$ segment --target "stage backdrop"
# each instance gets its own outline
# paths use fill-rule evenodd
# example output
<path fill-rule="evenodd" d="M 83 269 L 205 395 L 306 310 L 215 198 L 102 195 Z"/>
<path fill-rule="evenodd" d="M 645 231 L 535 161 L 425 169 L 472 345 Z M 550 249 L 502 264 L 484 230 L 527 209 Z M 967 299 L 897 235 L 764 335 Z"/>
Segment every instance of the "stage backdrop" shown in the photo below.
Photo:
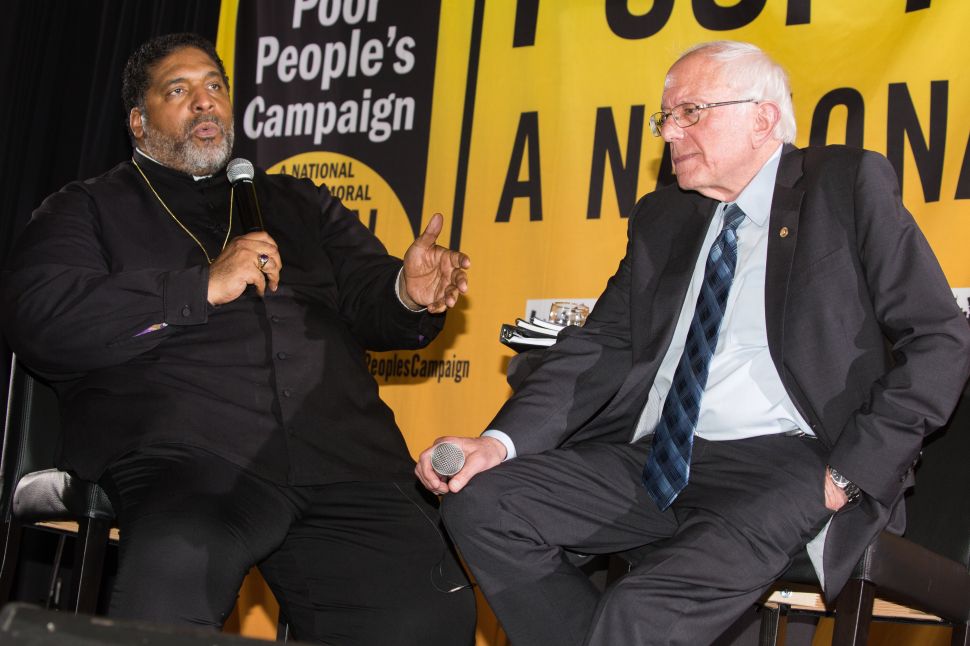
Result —
<path fill-rule="evenodd" d="M 970 72 L 967 64 L 970 3 L 952 0 L 860 0 L 852 3 L 813 0 L 421 0 L 224 0 L 218 43 L 233 85 L 238 153 L 271 170 L 324 182 L 399 256 L 434 212 L 443 213 L 446 224 L 440 241 L 471 255 L 470 294 L 450 316 L 445 333 L 426 350 L 370 354 L 366 358 L 415 455 L 442 434 L 478 435 L 508 394 L 503 372 L 512 353 L 497 341 L 501 324 L 543 309 L 550 299 L 594 301 L 624 252 L 627 214 L 638 197 L 671 180 L 668 151 L 649 131 L 648 115 L 659 109 L 664 73 L 681 51 L 698 42 L 720 39 L 753 41 L 790 70 L 800 145 L 833 143 L 864 147 L 887 154 L 901 180 L 904 200 L 931 242 L 965 312 L 970 293 Z"/>

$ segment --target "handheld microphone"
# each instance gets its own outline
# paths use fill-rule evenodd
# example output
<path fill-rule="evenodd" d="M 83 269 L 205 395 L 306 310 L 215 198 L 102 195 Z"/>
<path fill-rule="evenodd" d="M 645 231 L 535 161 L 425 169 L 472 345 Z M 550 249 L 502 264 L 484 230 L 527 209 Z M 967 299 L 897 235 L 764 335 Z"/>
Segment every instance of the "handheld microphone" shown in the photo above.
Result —
<path fill-rule="evenodd" d="M 228 163 L 226 171 L 227 176 L 234 189 L 233 196 L 236 209 L 239 214 L 244 234 L 264 230 L 263 222 L 253 181 L 254 177 L 254 168 L 251 162 L 242 158 L 235 158 Z"/>
<path fill-rule="evenodd" d="M 440 476 L 449 477 L 454 475 L 460 471 L 464 465 L 465 459 L 462 449 L 456 444 L 449 442 L 443 442 L 436 445 L 432 451 L 431 462 L 432 467 Z"/>

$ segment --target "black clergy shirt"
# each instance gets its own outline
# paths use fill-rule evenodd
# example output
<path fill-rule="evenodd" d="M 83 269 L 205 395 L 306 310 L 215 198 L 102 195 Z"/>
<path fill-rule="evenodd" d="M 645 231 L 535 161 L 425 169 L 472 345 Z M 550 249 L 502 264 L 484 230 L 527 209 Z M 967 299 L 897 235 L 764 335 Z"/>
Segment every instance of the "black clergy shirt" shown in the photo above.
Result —
<path fill-rule="evenodd" d="M 4 331 L 21 360 L 53 383 L 60 395 L 64 428 L 59 465 L 93 481 L 109 462 L 140 446 L 178 442 L 211 451 L 276 482 L 300 485 L 411 476 L 413 464 L 390 409 L 379 399 L 377 386 L 364 365 L 363 350 L 422 348 L 440 331 L 444 317 L 410 312 L 398 301 L 393 287 L 401 264 L 330 192 L 307 181 L 258 171 L 255 180 L 266 229 L 279 246 L 283 264 L 279 289 L 260 298 L 251 287 L 237 300 L 214 308 L 207 303 L 208 264 L 202 250 L 163 207 L 160 198 L 214 259 L 220 254 L 229 221 L 229 184 L 223 172 L 200 181 L 162 166 L 137 153 L 135 158 L 159 197 L 129 160 L 100 177 L 68 185 L 37 208 L 0 282 Z"/>

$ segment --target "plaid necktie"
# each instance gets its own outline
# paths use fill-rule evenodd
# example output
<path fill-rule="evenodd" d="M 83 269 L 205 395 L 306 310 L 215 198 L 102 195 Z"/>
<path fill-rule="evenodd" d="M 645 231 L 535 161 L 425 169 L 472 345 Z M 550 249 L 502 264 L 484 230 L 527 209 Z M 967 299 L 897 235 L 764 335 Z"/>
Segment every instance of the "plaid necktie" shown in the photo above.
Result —
<path fill-rule="evenodd" d="M 660 420 L 654 432 L 652 450 L 643 471 L 643 481 L 648 493 L 661 510 L 666 510 L 688 483 L 694 431 L 698 420 L 701 399 L 707 382 L 710 362 L 717 344 L 718 336 L 737 262 L 737 229 L 746 214 L 733 202 L 724 211 L 724 226 L 711 247 L 705 268 L 704 276 L 683 352 L 674 374 L 671 387 L 663 407 Z"/>

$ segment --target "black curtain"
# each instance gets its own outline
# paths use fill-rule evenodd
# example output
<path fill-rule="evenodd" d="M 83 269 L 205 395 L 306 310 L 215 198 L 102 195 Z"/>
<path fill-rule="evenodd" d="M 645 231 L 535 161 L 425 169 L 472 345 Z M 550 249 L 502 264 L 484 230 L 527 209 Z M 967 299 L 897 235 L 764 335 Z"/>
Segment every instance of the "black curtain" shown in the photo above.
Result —
<path fill-rule="evenodd" d="M 0 264 L 4 263 L 19 231 L 43 199 L 69 182 L 101 174 L 131 155 L 120 96 L 121 76 L 127 58 L 139 44 L 156 35 L 191 30 L 215 41 L 221 1 L 217 0 L 18 0 L 4 3 L 0 25 L 0 237 Z M 0 344 L 0 384 L 7 384 L 9 365 L 9 348 L 4 340 Z"/>

